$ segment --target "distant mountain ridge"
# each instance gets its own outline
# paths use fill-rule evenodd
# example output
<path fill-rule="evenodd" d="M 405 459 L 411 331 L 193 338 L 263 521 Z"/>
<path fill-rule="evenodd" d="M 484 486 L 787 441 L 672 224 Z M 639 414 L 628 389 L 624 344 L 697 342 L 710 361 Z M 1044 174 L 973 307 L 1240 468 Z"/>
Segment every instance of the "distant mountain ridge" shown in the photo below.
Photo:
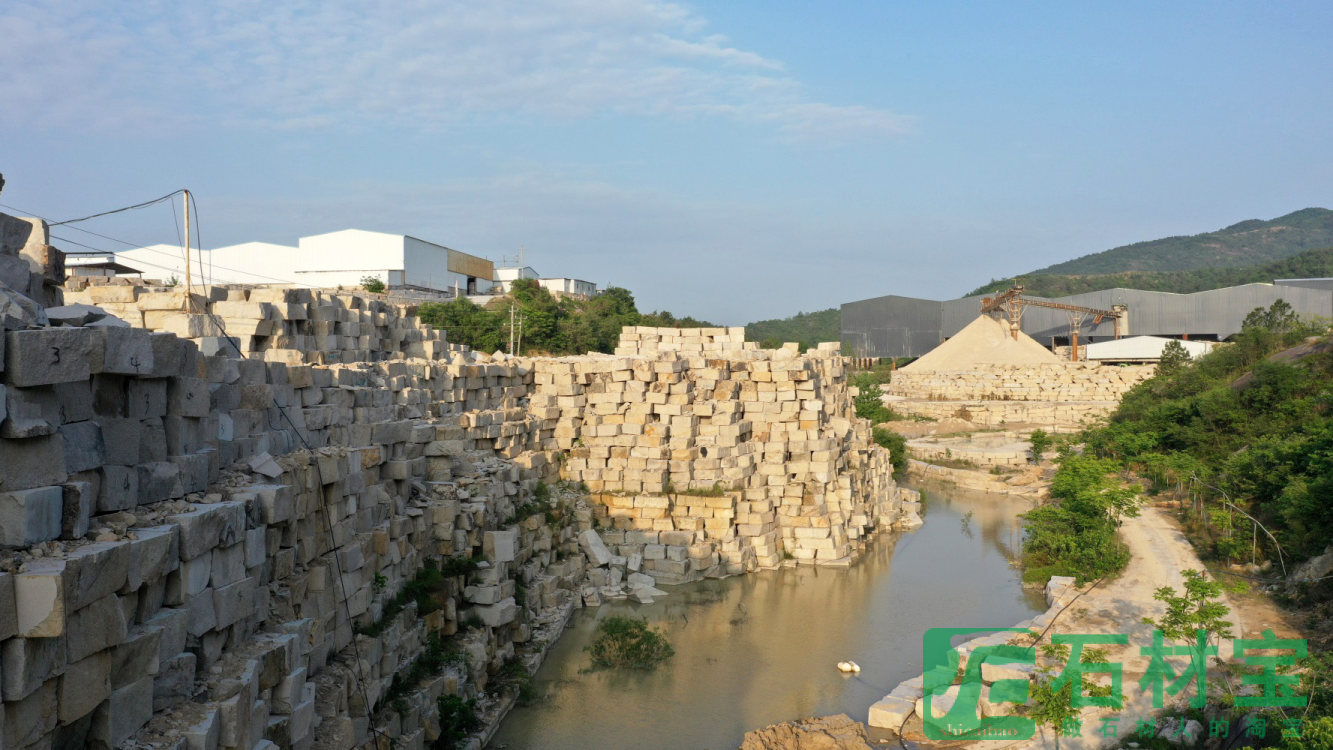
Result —
<path fill-rule="evenodd" d="M 1315 207 L 1303 209 L 1268 221 L 1253 219 L 1240 222 L 1216 231 L 1190 236 L 1179 236 L 1135 243 L 1088 255 L 1033 271 L 1028 274 L 1077 275 L 1118 273 L 1134 271 L 1182 271 L 1208 268 L 1249 266 L 1284 259 L 1308 250 L 1333 246 L 1333 210 Z"/>
<path fill-rule="evenodd" d="M 1188 293 L 1258 282 L 1268 283 L 1281 278 L 1333 277 L 1333 247 L 1303 252 L 1284 259 L 1256 265 L 1235 268 L 1213 267 L 1186 271 L 1146 272 L 1135 271 L 1109 274 L 1080 275 L 1032 274 L 1019 277 L 1027 295 L 1042 297 L 1059 297 L 1112 288 L 1125 288 L 1178 293 Z M 993 281 L 965 295 L 989 294 L 1009 288 L 1014 283 L 1013 279 Z"/>

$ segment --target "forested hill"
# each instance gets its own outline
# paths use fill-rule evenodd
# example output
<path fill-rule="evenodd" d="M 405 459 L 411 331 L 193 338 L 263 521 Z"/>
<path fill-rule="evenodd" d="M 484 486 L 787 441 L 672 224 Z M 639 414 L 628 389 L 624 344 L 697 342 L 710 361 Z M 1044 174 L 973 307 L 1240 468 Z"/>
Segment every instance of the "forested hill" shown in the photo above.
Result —
<path fill-rule="evenodd" d="M 1214 267 L 1185 271 L 1151 272 L 1130 272 L 1110 274 L 1078 275 L 1029 274 L 1018 279 L 1029 296 L 1056 297 L 1118 287 L 1180 293 L 1189 293 L 1254 282 L 1269 282 L 1281 278 L 1333 277 L 1333 247 L 1306 251 L 1285 259 L 1238 268 Z M 967 296 L 991 293 L 1009 288 L 1016 279 L 995 280 L 971 292 Z"/>
<path fill-rule="evenodd" d="M 746 324 L 746 340 L 760 342 L 767 348 L 777 347 L 786 342 L 799 342 L 802 350 L 815 346 L 818 342 L 839 341 L 841 336 L 840 325 L 840 311 L 837 307 L 809 313 L 799 313 L 789 318 L 758 321 Z"/>
<path fill-rule="evenodd" d="M 1217 231 L 1191 236 L 1180 236 L 1136 243 L 1084 256 L 1037 270 L 1033 274 L 1079 275 L 1117 273 L 1132 271 L 1176 271 L 1220 267 L 1235 267 L 1259 264 L 1293 256 L 1305 250 L 1333 246 L 1333 211 L 1321 208 L 1306 208 L 1269 221 L 1247 220 Z"/>

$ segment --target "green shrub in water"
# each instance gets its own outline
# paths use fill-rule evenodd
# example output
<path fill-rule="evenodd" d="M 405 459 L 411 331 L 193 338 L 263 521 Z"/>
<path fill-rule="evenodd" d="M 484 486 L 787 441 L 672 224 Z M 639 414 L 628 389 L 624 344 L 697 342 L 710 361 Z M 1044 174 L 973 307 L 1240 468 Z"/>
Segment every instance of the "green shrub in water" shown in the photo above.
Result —
<path fill-rule="evenodd" d="M 598 639 L 584 649 L 591 653 L 593 668 L 622 668 L 646 670 L 654 669 L 658 664 L 674 655 L 674 650 L 662 633 L 649 627 L 645 620 L 616 616 L 611 616 L 600 622 Z"/>

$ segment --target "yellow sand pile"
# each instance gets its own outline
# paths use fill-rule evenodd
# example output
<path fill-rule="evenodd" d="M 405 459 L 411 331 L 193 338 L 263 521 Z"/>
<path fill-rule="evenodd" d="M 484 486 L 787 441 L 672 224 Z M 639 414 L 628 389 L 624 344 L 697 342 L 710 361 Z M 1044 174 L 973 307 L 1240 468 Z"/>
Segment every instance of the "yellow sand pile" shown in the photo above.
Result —
<path fill-rule="evenodd" d="M 1012 338 L 1007 321 L 996 320 L 988 315 L 982 315 L 946 341 L 922 357 L 904 367 L 903 371 L 926 372 L 941 372 L 965 370 L 974 365 L 985 364 L 1013 364 L 1017 365 L 1057 363 L 1063 361 L 1029 336 L 1020 331 L 1017 339 Z"/>

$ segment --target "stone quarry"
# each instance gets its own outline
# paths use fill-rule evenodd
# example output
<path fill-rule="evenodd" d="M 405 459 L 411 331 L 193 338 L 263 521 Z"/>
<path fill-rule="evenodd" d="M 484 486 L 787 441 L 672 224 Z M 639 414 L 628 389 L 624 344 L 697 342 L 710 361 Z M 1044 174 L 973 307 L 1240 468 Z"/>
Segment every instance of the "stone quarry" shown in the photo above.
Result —
<path fill-rule="evenodd" d="M 611 598 L 669 596 L 669 584 L 796 563 L 848 565 L 874 531 L 912 520 L 912 494 L 893 483 L 888 454 L 856 418 L 837 348 L 759 350 L 737 329 L 626 329 L 615 355 L 518 359 L 468 352 L 416 320 L 412 309 L 354 295 L 289 288 L 212 288 L 202 293 L 127 284 L 96 285 L 65 295 L 62 265 L 42 223 L 0 215 L 0 321 L 0 668 L 0 743 L 6 748 L 425 748 L 442 735 L 440 698 L 469 701 L 492 728 L 514 698 L 507 665 L 534 668 L 573 610 Z"/>
<path fill-rule="evenodd" d="M 1016 338 L 1005 324 L 984 314 L 932 351 L 893 374 L 891 382 L 883 388 L 887 404 L 899 413 L 938 420 L 959 419 L 984 427 L 1026 424 L 1068 430 L 1110 413 L 1129 389 L 1153 375 L 1155 366 L 1114 366 L 1091 362 L 1063 362 L 1021 331 Z"/>

